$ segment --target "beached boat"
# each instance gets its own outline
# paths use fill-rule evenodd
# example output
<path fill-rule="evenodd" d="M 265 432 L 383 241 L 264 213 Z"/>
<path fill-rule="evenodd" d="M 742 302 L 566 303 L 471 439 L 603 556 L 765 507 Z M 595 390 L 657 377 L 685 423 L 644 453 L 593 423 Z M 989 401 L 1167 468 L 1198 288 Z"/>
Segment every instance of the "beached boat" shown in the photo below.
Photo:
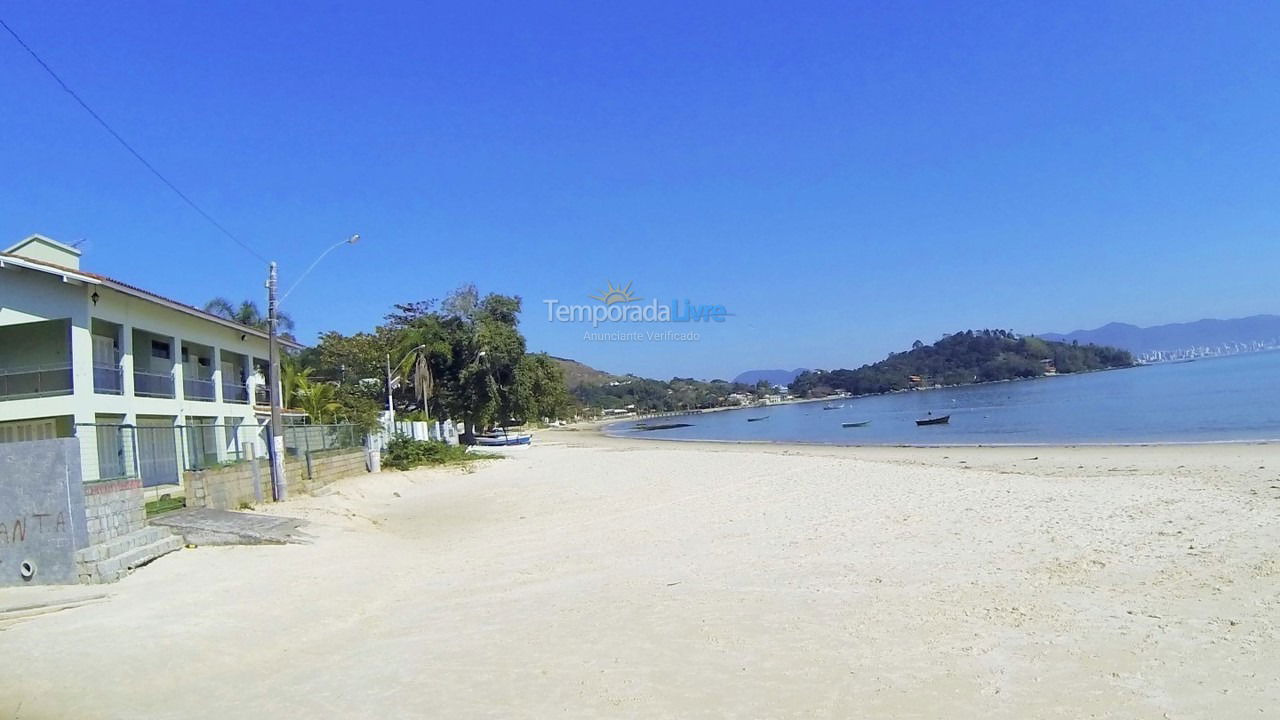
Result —
<path fill-rule="evenodd" d="M 925 418 L 916 420 L 916 424 L 919 426 L 949 424 L 950 415 L 945 415 L 945 416 Z"/>
<path fill-rule="evenodd" d="M 869 425 L 871 421 L 867 421 L 855 422 L 846 422 L 841 424 L 843 428 L 852 428 L 863 427 Z"/>
<path fill-rule="evenodd" d="M 756 422 L 766 420 L 770 416 L 760 416 L 762 417 L 747 418 L 747 422 Z"/>
<path fill-rule="evenodd" d="M 528 433 L 507 433 L 504 431 L 478 435 L 475 438 L 476 444 L 480 446 L 492 447 L 507 446 L 528 445 L 531 443 L 532 435 Z"/>

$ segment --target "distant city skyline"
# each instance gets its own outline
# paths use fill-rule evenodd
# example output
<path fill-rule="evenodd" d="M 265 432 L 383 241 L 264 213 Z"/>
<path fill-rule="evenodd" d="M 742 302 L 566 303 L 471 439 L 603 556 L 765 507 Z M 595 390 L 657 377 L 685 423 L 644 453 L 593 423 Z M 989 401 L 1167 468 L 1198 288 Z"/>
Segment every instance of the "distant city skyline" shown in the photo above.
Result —
<path fill-rule="evenodd" d="M 191 197 L 261 256 L 281 262 L 281 284 L 288 288 L 320 252 L 358 231 L 362 242 L 329 255 L 286 301 L 300 340 L 371 329 L 398 302 L 442 297 L 463 283 L 524 298 L 521 327 L 530 347 L 616 373 L 728 378 L 752 368 L 855 367 L 959 329 L 1003 328 L 1025 333 L 1069 332 L 1118 320 L 1143 325 L 1277 313 L 1274 272 L 1280 265 L 1280 139 L 1273 127 L 1280 110 L 1280 6 L 1266 2 L 1189 6 L 1143 3 L 1040 7 L 718 4 L 569 7 L 429 8 L 412 3 L 294 8 L 235 1 L 213 5 L 9 6 L 0 14 L 83 99 Z M 0 34 L 0 87 L 9 142 L 0 160 L 0 246 L 38 232 L 84 249 L 84 267 L 198 306 L 215 297 L 264 302 L 265 263 L 228 240 L 130 157 L 8 35 Z M 699 324 L 697 341 L 623 342 L 586 340 L 581 326 L 546 320 L 546 298 L 574 305 L 630 283 L 637 298 L 726 308 L 725 322 Z M 685 330 L 638 322 L 629 332 Z"/>

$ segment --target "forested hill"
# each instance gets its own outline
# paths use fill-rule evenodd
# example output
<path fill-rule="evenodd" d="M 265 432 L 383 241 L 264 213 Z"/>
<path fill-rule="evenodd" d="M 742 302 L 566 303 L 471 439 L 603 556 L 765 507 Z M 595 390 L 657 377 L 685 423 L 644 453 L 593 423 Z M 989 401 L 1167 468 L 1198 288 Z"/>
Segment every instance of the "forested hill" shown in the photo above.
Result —
<path fill-rule="evenodd" d="M 1135 362 L 1128 351 L 1103 346 L 1070 344 L 1048 341 L 1032 336 L 1020 336 L 1005 330 L 970 330 L 946 336 L 932 345 L 925 345 L 918 340 L 910 351 L 891 354 L 887 359 L 855 370 L 809 371 L 800 375 L 790 386 L 794 395 L 819 396 L 842 391 L 857 395 L 939 385 L 952 385 L 1041 376 L 1050 373 L 1068 373 L 1131 366 Z"/>

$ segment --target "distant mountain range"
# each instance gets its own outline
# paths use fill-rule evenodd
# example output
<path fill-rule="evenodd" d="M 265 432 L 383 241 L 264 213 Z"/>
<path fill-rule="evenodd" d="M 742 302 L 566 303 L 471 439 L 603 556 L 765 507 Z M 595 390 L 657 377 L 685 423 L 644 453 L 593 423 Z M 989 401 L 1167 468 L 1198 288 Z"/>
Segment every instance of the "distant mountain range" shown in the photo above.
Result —
<path fill-rule="evenodd" d="M 1038 334 L 1042 339 L 1054 341 L 1088 343 L 1122 348 L 1140 356 L 1156 353 L 1171 353 L 1197 348 L 1236 348 L 1230 352 L 1280 345 L 1280 315 L 1257 315 L 1239 319 L 1205 319 L 1193 322 L 1168 324 L 1144 328 L 1129 324 L 1114 322 L 1092 330 L 1079 330 L 1065 334 L 1050 333 Z"/>
<path fill-rule="evenodd" d="M 793 370 L 751 370 L 740 373 L 733 382 L 754 385 L 764 379 L 772 385 L 786 386 L 793 382 L 799 375 L 807 371 L 804 367 Z"/>

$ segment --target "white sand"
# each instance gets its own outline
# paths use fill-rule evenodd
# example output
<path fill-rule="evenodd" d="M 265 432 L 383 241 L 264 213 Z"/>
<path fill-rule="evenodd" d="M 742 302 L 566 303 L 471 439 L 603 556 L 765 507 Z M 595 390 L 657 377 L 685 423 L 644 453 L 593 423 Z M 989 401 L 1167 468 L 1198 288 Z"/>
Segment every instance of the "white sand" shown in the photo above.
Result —
<path fill-rule="evenodd" d="M 1275 446 L 1051 449 L 861 449 L 694 445 L 608 440 L 586 433 L 544 433 L 538 447 L 467 473 L 454 470 L 388 473 L 341 482 L 337 494 L 288 503 L 269 512 L 307 517 L 317 540 L 310 546 L 203 548 L 171 554 L 116 585 L 91 589 L 110 598 L 0 629 L 0 718 L 549 717 L 1249 718 L 1274 716 L 1280 707 L 1280 453 Z M 78 592 L 70 590 L 0 590 L 0 606 Z"/>

